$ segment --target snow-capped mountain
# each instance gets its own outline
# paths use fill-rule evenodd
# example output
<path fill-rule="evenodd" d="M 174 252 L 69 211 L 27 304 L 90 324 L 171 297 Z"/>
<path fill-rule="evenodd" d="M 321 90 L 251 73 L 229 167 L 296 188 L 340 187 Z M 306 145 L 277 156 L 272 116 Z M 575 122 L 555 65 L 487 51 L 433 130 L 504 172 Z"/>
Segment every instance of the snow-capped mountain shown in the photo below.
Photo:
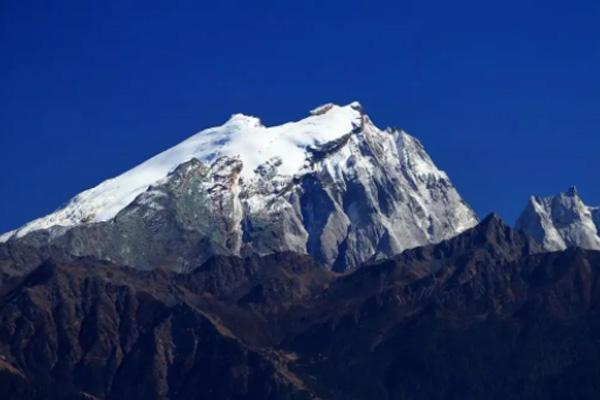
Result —
<path fill-rule="evenodd" d="M 579 196 L 575 187 L 571 187 L 565 192 L 555 196 L 543 197 L 532 196 L 517 222 L 516 227 L 524 231 L 536 239 L 548 251 L 564 250 L 568 247 L 577 247 L 600 250 L 600 238 L 598 231 L 600 224 L 600 208 L 585 205 Z"/>
<path fill-rule="evenodd" d="M 306 119 L 266 128 L 257 117 L 235 114 L 222 126 L 206 129 L 127 172 L 80 194 L 59 210 L 0 237 L 7 245 L 17 242 L 40 248 L 51 246 L 62 248 L 75 255 L 92 255 L 142 268 L 165 267 L 182 271 L 194 268 L 212 254 L 244 255 L 291 251 L 310 254 L 321 263 L 337 270 L 351 268 L 371 259 L 396 254 L 406 249 L 447 239 L 477 224 L 477 217 L 456 191 L 445 173 L 436 167 L 418 140 L 402 131 L 394 129 L 381 130 L 374 125 L 358 102 L 343 106 L 328 104 L 314 109 Z"/>

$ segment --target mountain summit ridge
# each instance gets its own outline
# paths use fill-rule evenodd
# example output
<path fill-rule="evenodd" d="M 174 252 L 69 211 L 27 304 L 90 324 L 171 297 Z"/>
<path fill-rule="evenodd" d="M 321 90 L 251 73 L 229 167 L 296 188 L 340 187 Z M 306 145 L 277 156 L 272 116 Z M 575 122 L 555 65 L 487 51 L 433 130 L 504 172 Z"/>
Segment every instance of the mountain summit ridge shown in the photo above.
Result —
<path fill-rule="evenodd" d="M 7 243 L 23 241 L 36 248 L 56 245 L 77 256 L 90 255 L 145 269 L 163 266 L 182 271 L 192 269 L 214 254 L 228 255 L 267 254 L 286 251 L 308 254 L 327 267 L 337 270 L 353 268 L 368 260 L 389 257 L 406 249 L 441 241 L 468 229 L 478 222 L 477 216 L 460 196 L 445 173 L 436 167 L 419 140 L 399 129 L 378 129 L 357 101 L 345 106 L 327 104 L 311 111 L 306 119 L 266 128 L 258 118 L 236 114 L 222 126 L 207 129 L 124 173 L 76 196 L 63 208 L 2 237 Z"/>
<path fill-rule="evenodd" d="M 194 158 L 209 164 L 221 155 L 239 156 L 245 164 L 244 172 L 247 179 L 251 179 L 255 168 L 271 159 L 270 155 L 264 148 L 266 144 L 273 146 L 274 138 L 265 137 L 255 140 L 261 134 L 279 134 L 280 139 L 299 133 L 297 145 L 307 145 L 319 140 L 327 142 L 338 138 L 353 128 L 352 122 L 360 120 L 359 103 L 354 102 L 346 106 L 333 105 L 327 112 L 310 116 L 302 120 L 272 127 L 265 127 L 257 117 L 238 113 L 232 115 L 223 125 L 202 130 L 176 145 L 123 173 L 79 194 L 69 201 L 66 206 L 44 217 L 35 220 L 16 230 L 0 235 L 0 241 L 4 241 L 13 236 L 21 237 L 30 232 L 40 229 L 47 229 L 54 225 L 69 226 L 90 222 L 102 222 L 111 219 L 151 185 L 158 183 L 179 165 Z M 287 153 L 283 166 L 290 164 L 283 172 L 292 175 L 300 169 L 303 160 L 292 159 L 299 153 L 293 154 Z M 323 129 L 315 130 L 310 128 L 315 126 Z M 288 149 L 274 149 L 283 152 Z M 311 143 L 301 143 L 302 139 Z M 281 132 L 269 132 L 269 129 L 274 130 Z"/>

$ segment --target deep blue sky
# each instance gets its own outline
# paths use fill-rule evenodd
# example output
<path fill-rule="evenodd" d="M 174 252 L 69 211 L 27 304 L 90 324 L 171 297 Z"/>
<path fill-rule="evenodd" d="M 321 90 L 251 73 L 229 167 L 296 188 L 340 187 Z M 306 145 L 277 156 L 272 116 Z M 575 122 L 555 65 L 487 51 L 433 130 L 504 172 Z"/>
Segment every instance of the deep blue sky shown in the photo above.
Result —
<path fill-rule="evenodd" d="M 566 1 L 313 1 L 133 2 L 0 0 L 0 232 L 16 227 L 33 218 L 48 213 L 75 194 L 125 170 L 203 128 L 223 123 L 234 111 L 258 115 L 268 125 L 301 118 L 314 106 L 331 101 L 343 104 L 358 99 L 379 126 L 398 125 L 421 139 L 437 164 L 447 172 L 464 197 L 482 217 L 493 209 L 512 223 L 531 193 L 550 194 L 576 184 L 587 203 L 600 204 L 598 156 L 600 147 L 600 1 Z"/>

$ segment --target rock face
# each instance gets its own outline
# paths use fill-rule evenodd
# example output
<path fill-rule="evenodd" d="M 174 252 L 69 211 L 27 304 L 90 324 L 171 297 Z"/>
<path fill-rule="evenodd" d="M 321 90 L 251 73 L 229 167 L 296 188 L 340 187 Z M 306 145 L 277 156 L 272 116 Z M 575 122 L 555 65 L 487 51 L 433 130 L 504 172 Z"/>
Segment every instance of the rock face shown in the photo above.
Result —
<path fill-rule="evenodd" d="M 341 274 L 326 270 L 305 255 L 286 253 L 250 257 L 214 256 L 191 273 L 181 274 L 161 270 L 143 271 L 89 258 L 43 263 L 26 276 L 0 287 L 0 390 L 5 399 L 214 399 L 482 399 L 596 399 L 600 389 L 600 252 L 578 249 L 544 254 L 537 243 L 522 232 L 510 229 L 492 214 L 477 226 L 452 239 L 407 251 L 391 259 Z"/>
<path fill-rule="evenodd" d="M 525 209 L 517 221 L 516 228 L 521 229 L 536 239 L 548 251 L 564 250 L 568 247 L 577 247 L 600 250 L 600 237 L 598 233 L 600 225 L 600 212 L 598 208 L 585 205 L 579 196 L 576 189 L 572 187 L 567 191 L 556 196 L 544 197 L 531 197 Z"/>
<path fill-rule="evenodd" d="M 213 255 L 263 255 L 285 251 L 308 254 L 330 269 L 341 271 L 354 268 L 364 262 L 397 254 L 406 249 L 447 239 L 475 225 L 478 219 L 452 185 L 445 173 L 437 169 L 419 141 L 401 130 L 376 128 L 357 102 L 343 107 L 330 104 L 316 109 L 304 120 L 275 127 L 264 127 L 257 118 L 237 114 L 223 126 L 206 130 L 120 176 L 78 195 L 62 209 L 3 236 L 0 252 L 13 257 L 3 262 L 18 265 L 24 248 L 48 252 L 50 248 L 59 248 L 74 256 L 91 256 L 142 269 L 165 268 L 183 272 L 196 268 Z"/>

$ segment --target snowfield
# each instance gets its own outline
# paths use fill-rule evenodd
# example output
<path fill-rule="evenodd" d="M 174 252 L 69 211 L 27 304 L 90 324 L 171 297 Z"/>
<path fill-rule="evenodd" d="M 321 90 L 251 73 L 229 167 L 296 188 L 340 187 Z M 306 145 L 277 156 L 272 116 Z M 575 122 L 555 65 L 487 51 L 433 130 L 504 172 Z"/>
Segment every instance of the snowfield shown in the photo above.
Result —
<path fill-rule="evenodd" d="M 203 130 L 184 141 L 144 162 L 121 175 L 103 182 L 97 186 L 81 193 L 69 201 L 66 206 L 47 216 L 35 220 L 14 231 L 8 232 L 0 236 L 0 241 L 5 241 L 14 236 L 21 237 L 30 232 L 58 225 L 69 226 L 85 223 L 106 221 L 111 219 L 151 185 L 158 183 L 179 165 L 194 158 L 208 163 L 221 156 L 230 156 L 239 157 L 243 164 L 242 177 L 246 180 L 252 180 L 256 174 L 256 167 L 279 156 L 281 163 L 278 168 L 279 174 L 292 176 L 302 169 L 306 160 L 306 148 L 335 140 L 349 133 L 355 124 L 360 124 L 360 103 L 354 102 L 345 106 L 340 106 L 329 103 L 312 110 L 310 116 L 299 121 L 271 127 L 263 126 L 258 118 L 241 114 L 234 114 L 224 125 Z"/>

